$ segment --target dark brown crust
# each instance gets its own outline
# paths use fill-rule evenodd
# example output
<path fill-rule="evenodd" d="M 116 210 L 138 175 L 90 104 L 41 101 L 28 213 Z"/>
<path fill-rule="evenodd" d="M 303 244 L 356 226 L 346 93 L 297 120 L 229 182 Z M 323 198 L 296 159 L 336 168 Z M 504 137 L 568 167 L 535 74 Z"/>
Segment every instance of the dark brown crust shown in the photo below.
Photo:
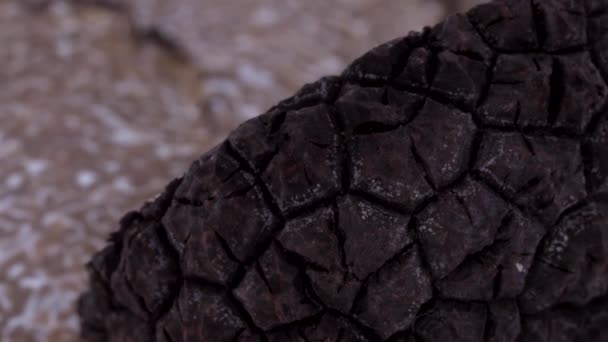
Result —
<path fill-rule="evenodd" d="M 352 63 L 341 76 L 321 79 L 262 115 L 241 125 L 226 141 L 194 162 L 184 177 L 172 182 L 159 198 L 124 217 L 109 246 L 94 256 L 88 267 L 92 286 L 79 303 L 84 338 L 90 341 L 492 341 L 601 341 L 608 333 L 608 0 L 503 0 L 476 7 L 467 14 L 453 16 L 437 26 L 379 46 Z"/>

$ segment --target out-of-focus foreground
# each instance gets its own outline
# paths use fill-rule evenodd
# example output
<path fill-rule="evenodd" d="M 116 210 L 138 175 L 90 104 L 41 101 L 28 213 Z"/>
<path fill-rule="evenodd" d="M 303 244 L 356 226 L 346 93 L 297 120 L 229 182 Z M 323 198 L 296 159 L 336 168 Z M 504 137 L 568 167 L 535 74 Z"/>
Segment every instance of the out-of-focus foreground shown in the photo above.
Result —
<path fill-rule="evenodd" d="M 86 283 L 83 265 L 116 227 L 119 217 L 162 189 L 170 179 L 181 174 L 192 160 L 222 139 L 229 130 L 245 119 L 258 114 L 307 83 L 323 75 L 339 73 L 346 63 L 373 46 L 436 21 L 449 12 L 464 9 L 480 1 L 374 0 L 304 1 L 254 0 L 250 1 L 198 0 L 0 0 L 0 341 L 78 341 L 78 319 L 75 313 L 75 301 Z"/>

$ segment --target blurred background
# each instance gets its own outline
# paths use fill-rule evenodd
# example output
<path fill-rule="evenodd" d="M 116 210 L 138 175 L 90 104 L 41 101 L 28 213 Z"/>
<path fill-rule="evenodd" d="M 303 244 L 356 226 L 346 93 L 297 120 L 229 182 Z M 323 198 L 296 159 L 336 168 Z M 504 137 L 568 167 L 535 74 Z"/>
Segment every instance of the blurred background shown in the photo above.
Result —
<path fill-rule="evenodd" d="M 347 63 L 373 46 L 434 23 L 451 12 L 464 10 L 481 0 L 105 0 L 0 0 L 0 341 L 78 341 L 78 319 L 75 313 L 75 300 L 87 284 L 83 264 L 100 248 L 124 211 L 135 208 L 160 191 L 168 181 L 184 172 L 190 162 L 226 136 L 227 132 L 246 119 L 255 116 L 320 76 L 339 73 Z"/>

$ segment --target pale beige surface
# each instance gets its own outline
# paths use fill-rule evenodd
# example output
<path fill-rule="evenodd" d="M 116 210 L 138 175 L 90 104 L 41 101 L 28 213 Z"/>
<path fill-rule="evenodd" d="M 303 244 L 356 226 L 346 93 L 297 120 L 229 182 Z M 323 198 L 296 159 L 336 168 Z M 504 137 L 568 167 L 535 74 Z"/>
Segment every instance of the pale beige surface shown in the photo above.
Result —
<path fill-rule="evenodd" d="M 83 266 L 95 249 L 99 249 L 123 212 L 136 207 L 185 170 L 189 162 L 225 136 L 238 122 L 260 113 L 301 86 L 321 76 L 340 72 L 347 62 L 377 44 L 439 20 L 447 11 L 443 4 L 421 0 L 255 0 L 245 1 L 205 0 L 104 0 L 107 5 L 99 6 L 97 1 L 0 0 L 0 187 L 0 341 L 78 341 L 78 323 L 73 303 L 87 284 Z"/>

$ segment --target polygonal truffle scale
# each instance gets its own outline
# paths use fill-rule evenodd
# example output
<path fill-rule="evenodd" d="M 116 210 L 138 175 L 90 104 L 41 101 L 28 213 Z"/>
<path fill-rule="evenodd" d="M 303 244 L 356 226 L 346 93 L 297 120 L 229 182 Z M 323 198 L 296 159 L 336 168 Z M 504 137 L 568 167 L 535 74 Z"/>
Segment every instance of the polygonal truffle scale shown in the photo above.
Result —
<path fill-rule="evenodd" d="M 424 167 L 416 159 L 410 136 L 404 127 L 393 131 L 353 137 L 349 153 L 352 166 L 352 188 L 369 194 L 410 212 L 427 200 L 435 193 L 426 180 Z M 399 150 L 402 152 L 389 156 L 380 152 L 385 148 L 392 150 Z"/>
<path fill-rule="evenodd" d="M 402 216 L 380 208 L 358 197 L 349 196 L 338 202 L 338 207 L 340 220 L 339 224 L 344 235 L 344 248 L 346 263 L 358 280 L 362 280 L 377 269 L 404 247 L 413 242 L 412 236 L 408 229 L 409 217 Z"/>
<path fill-rule="evenodd" d="M 259 262 L 250 268 L 242 280 L 233 292 L 237 300 L 239 300 L 250 314 L 255 324 L 261 328 L 267 330 L 312 316 L 319 312 L 320 308 L 306 297 L 302 288 L 292 286 L 298 283 L 300 275 L 297 268 L 286 261 L 278 246 L 274 244 L 262 255 Z"/>
<path fill-rule="evenodd" d="M 421 111 L 408 127 L 412 138 L 412 143 L 417 153 L 423 161 L 429 177 L 435 187 L 440 188 L 448 185 L 460 177 L 467 170 L 471 155 L 471 151 L 477 129 L 470 115 L 453 108 L 448 107 L 430 99 L 428 99 Z M 436 139 L 439 135 L 442 139 Z"/>
<path fill-rule="evenodd" d="M 167 315 L 159 322 L 156 333 L 157 340 L 162 342 L 181 341 L 222 341 L 233 340 L 246 327 L 246 323 L 239 317 L 238 310 L 221 289 L 210 287 L 192 282 L 186 281 L 182 287 L 179 294 Z"/>
<path fill-rule="evenodd" d="M 339 192 L 341 183 L 338 165 L 338 138 L 330 121 L 327 105 L 319 105 L 288 113 L 281 127 L 286 137 L 285 141 L 262 174 L 262 178 L 274 197 L 282 211 L 288 213 L 293 212 L 321 199 L 329 197 Z"/>
<path fill-rule="evenodd" d="M 328 270 L 338 266 L 340 262 L 339 258 L 336 258 L 336 254 L 339 249 L 339 242 L 335 231 L 334 212 L 329 208 L 325 208 L 308 215 L 289 221 L 278 236 L 277 239 L 284 248 L 300 256 L 308 263 L 321 268 Z"/>
<path fill-rule="evenodd" d="M 364 295 L 355 310 L 355 316 L 368 326 L 372 327 L 382 339 L 387 339 L 393 334 L 410 326 L 422 304 L 432 297 L 432 291 L 431 280 L 428 274 L 424 271 L 417 248 L 413 247 L 384 266 L 374 275 L 368 284 Z"/>
<path fill-rule="evenodd" d="M 149 226 L 142 224 L 129 232 L 124 241 L 128 251 L 123 254 L 117 269 L 119 271 L 113 273 L 111 279 L 111 288 L 113 292 L 119 294 L 121 300 L 126 303 L 130 310 L 138 314 L 143 318 L 157 314 L 173 291 L 178 282 L 177 272 L 178 266 L 171 253 L 170 247 L 165 245 L 159 237 L 159 230 L 163 229 L 157 222 Z M 150 278 L 156 281 L 150 282 Z"/>
<path fill-rule="evenodd" d="M 439 198 L 437 202 L 431 204 L 420 213 L 417 229 L 423 250 L 427 253 L 432 274 L 434 278 L 442 278 L 455 269 L 468 255 L 478 251 L 491 244 L 494 240 L 503 218 L 508 211 L 508 206 L 503 200 L 484 185 L 470 179 L 468 179 L 447 195 Z"/>

